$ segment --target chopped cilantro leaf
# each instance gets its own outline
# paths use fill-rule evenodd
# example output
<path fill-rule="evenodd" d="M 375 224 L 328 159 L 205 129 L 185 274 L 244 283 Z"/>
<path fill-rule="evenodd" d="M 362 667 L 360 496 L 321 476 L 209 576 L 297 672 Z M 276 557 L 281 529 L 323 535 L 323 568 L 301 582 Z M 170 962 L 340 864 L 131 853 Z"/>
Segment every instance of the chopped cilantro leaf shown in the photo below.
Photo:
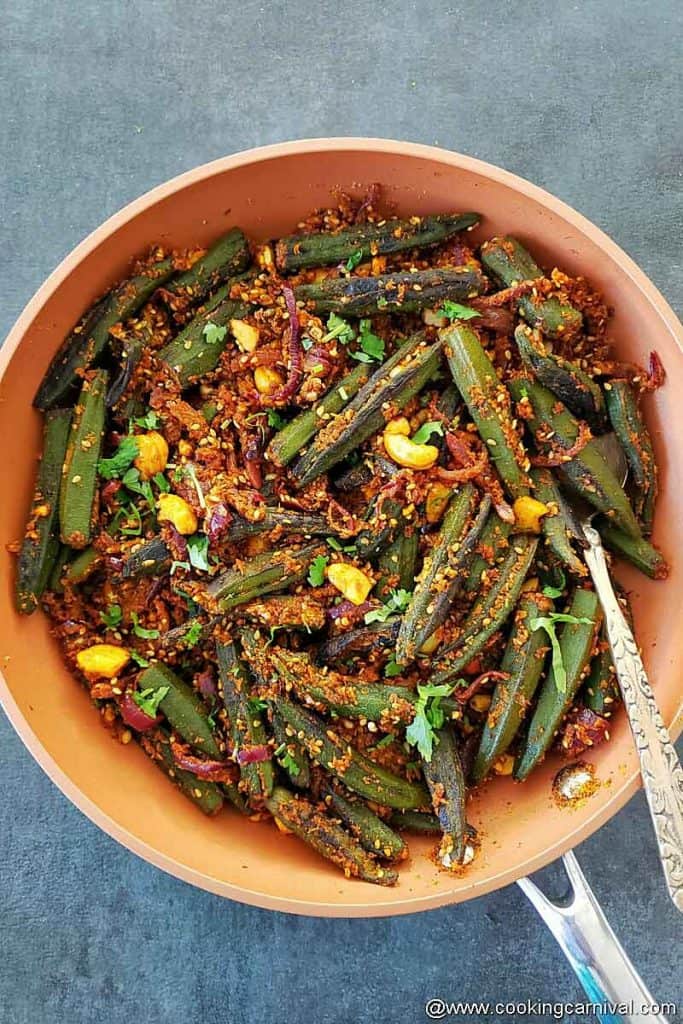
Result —
<path fill-rule="evenodd" d="M 384 670 L 384 677 L 389 678 L 400 675 L 403 671 L 403 667 L 397 664 L 393 656 L 387 663 Z"/>
<path fill-rule="evenodd" d="M 416 747 L 425 761 L 431 762 L 434 742 L 439 742 L 434 732 L 444 726 L 445 716 L 440 704 L 441 698 L 450 694 L 454 688 L 448 684 L 434 685 L 428 684 L 422 685 L 418 684 L 418 699 L 416 705 L 414 718 L 406 730 L 406 739 L 409 744 Z"/>
<path fill-rule="evenodd" d="M 267 702 L 260 698 L 252 698 L 247 698 L 247 705 L 250 713 L 255 714 L 259 712 L 267 710 L 268 706 Z"/>
<path fill-rule="evenodd" d="M 307 578 L 310 585 L 316 587 L 323 585 L 325 578 L 325 569 L 329 560 L 325 555 L 318 555 L 313 561 L 310 566 Z"/>
<path fill-rule="evenodd" d="M 346 271 L 352 271 L 363 261 L 363 250 L 359 249 L 350 255 L 346 262 L 345 267 Z"/>
<path fill-rule="evenodd" d="M 98 463 L 98 472 L 100 476 L 107 480 L 121 477 L 132 464 L 139 452 L 137 441 L 133 435 L 127 435 L 121 441 L 116 451 L 111 457 L 100 459 Z"/>
<path fill-rule="evenodd" d="M 426 444 L 434 433 L 443 437 L 443 427 L 441 421 L 428 421 L 423 423 L 413 436 L 412 441 L 416 444 Z"/>
<path fill-rule="evenodd" d="M 155 499 L 149 480 L 142 480 L 139 470 L 134 467 L 130 467 L 122 477 L 121 482 L 127 489 L 144 497 L 150 509 L 154 510 L 155 506 Z"/>
<path fill-rule="evenodd" d="M 222 342 L 226 336 L 227 332 L 227 327 L 217 325 L 212 322 L 208 322 L 203 329 L 202 333 L 205 339 L 208 344 L 213 344 Z"/>
<path fill-rule="evenodd" d="M 163 473 L 158 473 L 153 476 L 153 481 L 156 485 L 160 491 L 166 493 L 170 491 L 170 485 Z"/>
<path fill-rule="evenodd" d="M 108 606 L 104 612 L 100 612 L 100 618 L 102 622 L 107 628 L 114 629 L 122 622 L 122 610 L 120 605 L 116 604 L 112 604 Z"/>
<path fill-rule="evenodd" d="M 305 336 L 301 338 L 301 345 L 305 352 L 309 350 L 313 347 L 313 341 L 309 336 Z"/>
<path fill-rule="evenodd" d="M 555 599 L 561 596 L 566 586 L 566 577 L 562 569 L 557 570 L 562 580 L 558 586 L 547 585 L 543 587 L 542 594 L 552 599 Z"/>
<path fill-rule="evenodd" d="M 370 624 L 373 622 L 385 622 L 389 617 L 395 613 L 404 611 L 408 605 L 412 596 L 412 593 L 401 588 L 397 590 L 391 590 L 389 600 L 378 608 L 373 608 L 365 614 L 364 618 L 365 624 Z"/>
<path fill-rule="evenodd" d="M 337 338 L 341 344 L 346 345 L 356 337 L 356 333 L 354 329 L 346 320 L 334 313 L 330 313 L 327 322 L 327 333 L 322 340 L 324 342 Z"/>
<path fill-rule="evenodd" d="M 144 668 L 149 666 L 150 662 L 136 651 L 131 649 L 130 653 L 132 660 L 139 666 Z"/>
<path fill-rule="evenodd" d="M 281 430 L 285 425 L 285 421 L 276 410 L 270 409 L 267 412 L 267 420 L 269 426 L 277 430 Z"/>
<path fill-rule="evenodd" d="M 441 309 L 437 313 L 446 317 L 450 320 L 467 320 L 472 319 L 481 315 L 479 311 L 470 307 L 462 305 L 456 302 L 449 300 L 445 300 Z"/>
<path fill-rule="evenodd" d="M 131 694 L 134 701 L 141 710 L 150 717 L 155 718 L 158 713 L 158 709 L 161 702 L 168 693 L 170 688 L 167 686 L 162 686 L 156 689 L 152 688 L 148 688 L 142 691 L 136 691 Z"/>
<path fill-rule="evenodd" d="M 544 629 L 551 643 L 552 657 L 552 667 L 554 679 L 557 690 L 561 693 L 566 692 L 567 678 L 560 645 L 555 626 L 559 623 L 591 625 L 593 620 L 583 617 L 577 617 L 571 614 L 563 613 L 552 613 L 546 616 L 532 618 L 529 623 L 530 630 Z"/>
<path fill-rule="evenodd" d="M 206 535 L 200 534 L 195 534 L 187 538 L 187 545 L 190 563 L 194 568 L 204 571 L 209 571 L 209 566 L 208 557 L 209 539 Z"/>
<path fill-rule="evenodd" d="M 296 761 L 295 757 L 288 751 L 287 744 L 283 742 L 277 748 L 274 752 L 274 756 L 278 758 L 279 764 L 293 777 L 297 777 L 300 773 L 300 768 Z"/>
<path fill-rule="evenodd" d="M 140 626 L 138 616 L 136 612 L 131 612 L 131 617 L 133 624 L 133 631 L 136 636 L 145 639 L 157 639 L 160 635 L 160 631 L 157 629 L 148 629 Z"/>
<path fill-rule="evenodd" d="M 155 411 L 150 409 L 141 417 L 137 417 L 132 419 L 131 423 L 150 430 L 155 430 L 160 424 L 160 419 L 158 415 Z"/>
<path fill-rule="evenodd" d="M 371 322 L 368 318 L 360 320 L 358 340 L 360 347 L 358 351 L 351 353 L 352 357 L 358 361 L 362 362 L 383 361 L 385 354 L 385 345 L 383 340 L 376 335 L 370 330 Z"/>
<path fill-rule="evenodd" d="M 185 561 L 173 560 L 171 564 L 170 571 L 170 575 L 172 575 L 179 569 L 189 570 L 191 567 L 189 562 Z"/>
<path fill-rule="evenodd" d="M 203 630 L 202 623 L 195 619 L 190 625 L 183 639 L 184 645 L 188 648 L 192 648 L 198 643 L 201 638 Z"/>

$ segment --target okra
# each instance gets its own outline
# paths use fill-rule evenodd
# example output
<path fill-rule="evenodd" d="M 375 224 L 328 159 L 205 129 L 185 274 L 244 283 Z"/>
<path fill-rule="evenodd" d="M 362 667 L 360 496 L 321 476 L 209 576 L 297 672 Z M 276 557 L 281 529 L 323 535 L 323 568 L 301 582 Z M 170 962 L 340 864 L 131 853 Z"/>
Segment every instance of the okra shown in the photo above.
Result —
<path fill-rule="evenodd" d="M 467 484 L 451 499 L 434 546 L 425 558 L 409 604 L 403 615 L 396 646 L 396 660 L 398 664 L 407 664 L 413 661 L 422 644 L 446 619 L 456 595 L 462 586 L 466 569 L 484 525 L 490 508 L 490 498 L 484 498 L 472 522 L 478 498 L 473 484 Z"/>
<path fill-rule="evenodd" d="M 313 595 L 304 593 L 291 595 L 274 595 L 269 597 L 256 599 L 240 606 L 239 617 L 271 629 L 304 630 L 309 633 L 323 629 L 326 622 L 325 607 L 319 603 Z"/>
<path fill-rule="evenodd" d="M 145 324 L 143 328 L 138 328 L 138 332 L 129 331 L 120 343 L 119 360 L 120 365 L 118 371 L 111 381 L 106 395 L 105 402 L 107 408 L 112 408 L 120 401 L 130 383 L 134 371 L 141 359 L 146 347 L 153 338 L 153 327 L 149 324 Z"/>
<path fill-rule="evenodd" d="M 402 859 L 406 852 L 406 845 L 403 839 L 395 832 L 362 801 L 345 797 L 330 786 L 325 790 L 324 801 L 332 813 L 339 818 L 364 849 L 378 857 L 389 860 Z"/>
<path fill-rule="evenodd" d="M 269 459 L 281 467 L 289 464 L 319 430 L 324 427 L 331 417 L 339 413 L 368 381 L 370 372 L 365 364 L 360 363 L 351 372 L 335 385 L 311 408 L 301 412 L 274 435 L 265 453 Z"/>
<path fill-rule="evenodd" d="M 610 465 L 606 460 L 596 439 L 589 439 L 577 453 L 570 454 L 558 467 L 558 474 L 590 504 L 605 514 L 633 538 L 640 537 L 640 530 L 627 496 Z M 542 455 L 551 452 L 561 458 L 563 449 L 570 453 L 580 440 L 581 428 L 579 423 L 551 391 L 534 381 L 516 379 L 509 384 L 516 401 L 524 400 L 527 411 L 532 410 L 528 421 Z"/>
<path fill-rule="evenodd" d="M 576 364 L 547 351 L 540 333 L 520 324 L 515 331 L 515 340 L 522 360 L 539 382 L 555 394 L 575 416 L 587 422 L 594 432 L 602 432 L 606 427 L 606 413 L 605 400 L 600 386 Z"/>
<path fill-rule="evenodd" d="M 549 512 L 541 518 L 541 525 L 546 544 L 553 553 L 573 574 L 581 577 L 586 576 L 588 571 L 585 564 L 572 548 L 572 540 L 580 537 L 578 524 L 575 525 L 573 512 L 561 492 L 558 484 L 550 470 L 538 467 L 532 469 L 530 474 L 535 497 L 549 508 Z"/>
<path fill-rule="evenodd" d="M 434 810 L 439 820 L 443 835 L 439 850 L 439 858 L 444 866 L 449 867 L 462 862 L 466 848 L 467 826 L 465 805 L 466 789 L 463 769 L 457 742 L 452 727 L 446 726 L 437 731 L 431 761 L 423 761 L 423 771 L 432 799 Z"/>
<path fill-rule="evenodd" d="M 528 535 L 518 535 L 511 540 L 509 552 L 500 567 L 499 578 L 493 586 L 481 595 L 474 605 L 464 623 L 460 635 L 452 642 L 442 649 L 433 666 L 432 684 L 441 684 L 453 681 L 473 658 L 481 652 L 493 635 L 499 631 L 512 613 L 536 553 L 538 540 Z"/>
<path fill-rule="evenodd" d="M 289 550 L 268 551 L 241 561 L 234 567 L 219 574 L 205 587 L 209 605 L 223 611 L 270 593 L 281 591 L 304 579 L 314 558 L 326 551 L 325 545 L 310 544 L 295 551 Z M 201 597 L 197 597 L 198 603 L 202 603 Z"/>
<path fill-rule="evenodd" d="M 192 688 L 175 674 L 169 667 L 161 663 L 154 663 L 143 671 L 138 680 L 138 688 L 141 692 L 147 689 L 157 691 L 162 687 L 168 687 L 167 692 L 160 702 L 159 707 L 174 730 L 198 752 L 207 754 L 210 758 L 219 759 L 223 756 L 214 737 L 204 704 Z"/>
<path fill-rule="evenodd" d="M 93 373 L 83 384 L 72 422 L 63 465 L 59 504 L 60 535 L 62 542 L 73 548 L 82 549 L 90 543 L 95 512 L 97 481 L 97 470 L 105 424 L 105 398 L 108 377 L 105 371 L 100 370 Z"/>
<path fill-rule="evenodd" d="M 388 821 L 395 829 L 408 831 L 420 834 L 441 834 L 442 830 L 440 820 L 435 814 L 411 810 L 404 811 L 393 811 Z"/>
<path fill-rule="evenodd" d="M 191 773 L 180 768 L 175 764 L 168 735 L 159 728 L 151 735 L 142 735 L 140 741 L 143 750 L 174 784 L 207 816 L 215 816 L 223 807 L 223 798 L 220 787 L 212 782 L 204 780 Z"/>
<path fill-rule="evenodd" d="M 275 259 L 278 269 L 284 273 L 293 273 L 306 268 L 340 263 L 352 259 L 357 263 L 378 255 L 390 255 L 410 249 L 431 247 L 449 239 L 454 235 L 475 226 L 481 217 L 476 213 L 431 215 L 406 221 L 391 219 L 378 224 L 370 223 L 346 227 L 333 233 L 300 234 L 284 237 L 275 244 Z"/>
<path fill-rule="evenodd" d="M 364 560 L 373 560 L 391 544 L 400 526 L 404 522 L 403 513 L 403 503 L 397 499 L 384 494 L 380 491 L 371 504 L 365 520 L 367 524 L 356 534 L 354 541 L 359 557 Z"/>
<path fill-rule="evenodd" d="M 475 331 L 463 324 L 455 323 L 439 332 L 452 375 L 491 458 L 509 493 L 515 498 L 529 494 L 529 480 L 525 467 L 528 461 L 521 439 L 514 424 L 509 393 L 499 378 Z"/>
<path fill-rule="evenodd" d="M 17 567 L 15 597 L 17 610 L 23 614 L 30 614 L 36 609 L 39 600 L 46 588 L 50 575 L 59 555 L 59 540 L 57 535 L 58 501 L 62 470 L 70 428 L 71 410 L 55 409 L 46 414 L 44 426 L 42 455 L 37 474 L 32 502 Z"/>
<path fill-rule="evenodd" d="M 627 560 L 646 575 L 653 579 L 665 579 L 669 573 L 669 567 L 664 557 L 658 549 L 654 547 L 650 541 L 643 537 L 634 538 L 618 528 L 612 523 L 600 517 L 596 524 L 604 544 L 609 550 Z"/>
<path fill-rule="evenodd" d="M 281 535 L 301 534 L 306 537 L 313 536 L 328 536 L 335 533 L 326 519 L 320 515 L 282 508 L 267 508 L 262 518 L 256 521 L 249 521 L 240 516 L 234 516 L 222 538 L 234 543 L 247 537 L 263 534 L 277 529 Z"/>
<path fill-rule="evenodd" d="M 295 463 L 292 470 L 297 488 L 305 486 L 330 469 L 363 443 L 368 438 L 384 427 L 388 408 L 395 410 L 401 409 L 419 392 L 436 371 L 439 363 L 441 346 L 439 342 L 427 346 L 421 333 L 409 339 L 386 363 L 382 365 L 340 414 L 318 433 L 309 448 Z"/>
<path fill-rule="evenodd" d="M 347 740 L 331 729 L 327 723 L 316 715 L 287 700 L 282 699 L 277 702 L 278 711 L 313 759 L 319 761 L 328 772 L 340 779 L 348 789 L 364 798 L 382 805 L 399 809 L 424 807 L 429 805 L 429 795 L 424 786 L 405 780 L 373 762 L 348 744 Z"/>
<path fill-rule="evenodd" d="M 584 705 L 597 714 L 607 717 L 611 715 L 620 702 L 620 691 L 612 656 L 604 627 L 603 625 L 600 642 L 600 649 L 593 660 L 583 691 Z"/>
<path fill-rule="evenodd" d="M 464 586 L 466 593 L 475 593 L 481 590 L 484 574 L 501 560 L 508 551 L 510 545 L 508 539 L 512 528 L 511 524 L 502 520 L 495 511 L 491 511 L 480 535 L 477 552 L 472 560 Z"/>
<path fill-rule="evenodd" d="M 540 594 L 523 595 L 518 605 L 509 639 L 500 666 L 500 671 L 506 674 L 507 678 L 497 682 L 472 770 L 473 781 L 479 782 L 487 776 L 495 760 L 507 751 L 517 733 L 540 681 L 549 647 L 547 634 L 542 628 L 531 629 L 531 623 L 537 618 L 548 615 L 553 609 L 552 601 Z"/>
<path fill-rule="evenodd" d="M 382 575 L 376 586 L 376 592 L 383 601 L 389 596 L 392 589 L 403 589 L 407 591 L 413 590 L 415 579 L 416 566 L 419 547 L 419 534 L 409 524 L 405 524 L 399 535 L 388 548 L 381 552 L 378 562 Z"/>
<path fill-rule="evenodd" d="M 605 393 L 608 412 L 612 426 L 625 454 L 637 494 L 635 510 L 641 524 L 643 534 L 648 537 L 652 531 L 657 493 L 657 468 L 651 438 L 640 413 L 636 394 L 628 381 L 615 379 L 605 385 Z"/>
<path fill-rule="evenodd" d="M 525 281 L 533 281 L 544 277 L 544 273 L 529 253 L 516 239 L 509 237 L 496 237 L 481 245 L 481 258 L 484 268 L 506 288 Z M 578 310 L 554 297 L 545 298 L 534 295 L 523 295 L 518 300 L 518 309 L 522 317 L 533 327 L 537 327 L 550 337 L 573 337 L 581 330 L 583 323 L 582 315 Z"/>
<path fill-rule="evenodd" d="M 340 633 L 330 637 L 321 644 L 318 653 L 319 661 L 323 664 L 338 662 L 348 656 L 369 651 L 385 650 L 394 647 L 401 621 L 397 618 L 391 617 L 386 622 L 376 622 Z"/>
<path fill-rule="evenodd" d="M 216 643 L 216 652 L 219 674 L 221 696 L 229 719 L 231 740 L 236 750 L 267 744 L 268 738 L 260 712 L 250 699 L 250 682 L 246 668 L 240 660 L 234 644 Z M 241 778 L 250 799 L 271 795 L 274 782 L 274 771 L 272 760 L 240 765 Z"/>
<path fill-rule="evenodd" d="M 248 240 L 240 229 L 235 227 L 217 241 L 186 271 L 177 275 L 163 290 L 178 298 L 183 305 L 197 304 L 226 280 L 245 271 L 249 265 L 251 257 Z"/>
<path fill-rule="evenodd" d="M 294 735 L 289 735 L 286 725 L 275 709 L 272 718 L 273 732 L 277 745 L 275 753 L 275 757 L 279 765 L 287 774 L 292 785 L 300 789 L 309 789 L 311 777 L 309 758 L 304 749 Z"/>
<path fill-rule="evenodd" d="M 182 388 L 186 388 L 216 368 L 229 339 L 228 324 L 231 319 L 244 317 L 249 311 L 249 306 L 238 300 L 229 299 L 230 285 L 225 285 L 216 292 L 203 309 L 177 336 L 158 352 L 157 358 L 168 365 L 176 372 Z M 209 325 L 227 328 L 221 340 L 208 336 L 205 332 Z"/>
<path fill-rule="evenodd" d="M 166 542 L 160 537 L 153 537 L 128 554 L 124 560 L 120 575 L 125 579 L 131 579 L 146 576 L 162 576 L 169 571 L 173 560 L 173 556 Z"/>
<path fill-rule="evenodd" d="M 582 621 L 565 623 L 559 635 L 559 648 L 566 678 L 563 686 L 552 666 L 542 686 L 524 744 L 515 762 L 514 775 L 517 780 L 526 779 L 535 766 L 542 760 L 550 746 L 564 716 L 570 708 L 590 663 L 597 635 L 602 623 L 602 610 L 596 593 L 592 590 L 578 589 L 574 593 L 568 611 L 571 616 Z"/>
<path fill-rule="evenodd" d="M 63 582 L 70 585 L 79 585 L 86 581 L 102 564 L 104 559 L 101 553 L 94 546 L 89 546 L 77 554 L 69 563 L 63 577 Z"/>
<path fill-rule="evenodd" d="M 111 328 L 133 316 L 144 305 L 159 286 L 167 281 L 173 272 L 173 265 L 171 259 L 163 259 L 116 287 L 90 310 L 66 339 L 53 358 L 34 399 L 34 406 L 44 411 L 68 399 L 73 389 L 79 382 L 83 371 L 96 364 L 109 345 Z"/>
<path fill-rule="evenodd" d="M 64 585 L 63 576 L 72 552 L 69 547 L 60 543 L 58 553 L 50 574 L 46 589 L 50 592 L 58 594 L 63 594 L 64 590 Z"/>
<path fill-rule="evenodd" d="M 484 276 L 476 263 L 454 269 L 432 268 L 413 272 L 405 271 L 372 277 L 329 278 L 314 284 L 299 285 L 295 290 L 296 301 L 305 302 L 316 314 L 333 312 L 348 317 L 362 317 L 380 314 L 414 312 L 438 305 L 445 300 L 463 301 L 485 292 L 486 283 Z"/>
<path fill-rule="evenodd" d="M 333 821 L 310 801 L 299 795 L 295 795 L 282 787 L 277 787 L 265 804 L 272 815 L 282 826 L 312 847 L 315 851 L 338 867 L 346 874 L 374 884 L 393 885 L 398 879 L 397 873 L 389 868 L 383 867 L 351 836 L 338 823 Z"/>

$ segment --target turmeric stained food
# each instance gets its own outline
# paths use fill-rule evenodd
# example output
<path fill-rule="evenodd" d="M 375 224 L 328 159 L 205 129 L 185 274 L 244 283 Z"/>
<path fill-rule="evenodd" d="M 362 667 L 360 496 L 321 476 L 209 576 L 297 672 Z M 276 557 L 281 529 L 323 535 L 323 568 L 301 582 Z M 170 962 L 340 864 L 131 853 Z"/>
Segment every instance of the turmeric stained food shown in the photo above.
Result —
<path fill-rule="evenodd" d="M 351 878 L 394 885 L 409 847 L 401 831 L 441 835 L 436 854 L 442 867 L 460 870 L 476 855 L 477 834 L 467 820 L 469 791 L 490 775 L 527 777 L 553 746 L 572 757 L 606 738 L 619 699 L 597 599 L 591 588 L 564 488 L 571 487 L 596 507 L 607 546 L 656 579 L 667 575 L 666 562 L 650 540 L 658 485 L 653 450 L 641 412 L 641 396 L 663 381 L 660 365 L 656 376 L 610 358 L 607 308 L 585 280 L 542 269 L 515 238 L 470 239 L 480 215 L 469 213 L 395 219 L 380 208 L 377 187 L 362 201 L 341 196 L 336 207 L 315 212 L 285 238 L 257 245 L 235 227 L 205 251 L 168 252 L 156 247 L 80 319 L 49 366 L 34 403 L 46 413 L 44 447 L 17 567 L 17 609 L 26 615 L 43 605 L 71 670 L 87 689 L 104 726 L 124 745 L 132 740 L 204 814 L 217 814 L 225 803 L 301 839 Z M 611 427 L 625 449 L 632 475 L 625 491 L 606 466 L 596 439 Z"/>

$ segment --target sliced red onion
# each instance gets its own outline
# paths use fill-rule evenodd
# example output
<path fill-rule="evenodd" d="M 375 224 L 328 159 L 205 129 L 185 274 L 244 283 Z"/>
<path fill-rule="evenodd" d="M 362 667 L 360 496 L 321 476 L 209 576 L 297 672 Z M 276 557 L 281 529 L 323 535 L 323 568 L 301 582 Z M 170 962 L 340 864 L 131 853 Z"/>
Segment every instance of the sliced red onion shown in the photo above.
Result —
<path fill-rule="evenodd" d="M 236 768 L 225 761 L 209 760 L 204 760 L 193 755 L 186 753 L 182 746 L 176 743 L 171 743 L 171 749 L 175 765 L 179 768 L 205 780 L 220 782 L 225 781 L 234 781 Z"/>
<path fill-rule="evenodd" d="M 313 347 L 306 352 L 303 365 L 306 372 L 323 372 L 326 376 L 332 367 L 333 363 L 328 351 L 321 347 Z"/>
<path fill-rule="evenodd" d="M 196 676 L 196 683 L 200 693 L 205 697 L 209 698 L 217 696 L 217 691 L 215 677 L 212 668 L 209 666 Z"/>
<path fill-rule="evenodd" d="M 173 556 L 178 561 L 189 561 L 189 556 L 187 542 L 184 536 L 180 534 L 172 523 L 167 523 L 168 535 Z"/>
<path fill-rule="evenodd" d="M 303 365 L 304 352 L 300 342 L 300 325 L 294 292 L 289 286 L 283 285 L 282 290 L 289 315 L 289 367 L 287 380 L 281 389 L 271 395 L 261 397 L 262 404 L 284 403 L 290 400 L 296 395 L 304 376 Z"/>
<path fill-rule="evenodd" d="M 207 534 L 211 543 L 217 541 L 226 531 L 232 521 L 233 517 L 225 504 L 222 502 L 212 507 L 206 528 Z"/>
<path fill-rule="evenodd" d="M 264 762 L 270 760 L 272 753 L 270 748 L 264 745 L 247 747 L 238 749 L 235 756 L 238 764 L 243 765 Z"/>
<path fill-rule="evenodd" d="M 119 700 L 119 706 L 122 718 L 125 723 L 133 729 L 139 732 L 144 732 L 153 728 L 163 720 L 161 716 L 154 717 L 150 716 L 138 706 L 130 692 L 125 692 Z"/>
<path fill-rule="evenodd" d="M 465 703 L 471 699 L 489 680 L 506 680 L 510 678 L 510 673 L 496 670 L 490 670 L 482 673 L 473 680 L 465 689 L 455 690 L 453 695 L 458 702 Z"/>

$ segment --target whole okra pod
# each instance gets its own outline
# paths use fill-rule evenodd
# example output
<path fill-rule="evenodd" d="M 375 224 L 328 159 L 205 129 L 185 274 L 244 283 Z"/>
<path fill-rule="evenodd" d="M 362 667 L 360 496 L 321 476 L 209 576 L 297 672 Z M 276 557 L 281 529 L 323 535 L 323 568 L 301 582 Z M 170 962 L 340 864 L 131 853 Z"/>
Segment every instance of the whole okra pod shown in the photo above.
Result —
<path fill-rule="evenodd" d="M 60 535 L 62 542 L 73 548 L 83 549 L 90 543 L 94 518 L 98 475 L 98 465 L 105 423 L 105 399 L 108 377 L 105 371 L 97 370 L 84 380 L 71 425 L 63 466 L 59 502 Z"/>
<path fill-rule="evenodd" d="M 242 319 L 249 311 L 249 306 L 239 300 L 229 299 L 231 284 L 227 284 L 219 289 L 207 303 L 203 310 L 173 339 L 157 353 L 158 359 L 168 365 L 176 372 L 182 388 L 186 388 L 216 368 L 223 352 L 227 346 L 229 338 L 227 327 L 231 319 Z M 206 330 L 209 325 L 227 328 L 221 340 L 208 336 Z"/>
<path fill-rule="evenodd" d="M 651 438 L 640 412 L 636 393 L 628 381 L 615 379 L 605 385 L 605 395 L 610 421 L 617 437 L 625 453 L 637 494 L 635 509 L 641 524 L 643 534 L 648 537 L 652 531 L 658 486 L 657 481 L 657 467 Z"/>
<path fill-rule="evenodd" d="M 572 546 L 572 540 L 579 538 L 578 528 L 574 522 L 574 517 L 551 471 L 547 468 L 535 467 L 530 472 L 535 497 L 549 508 L 549 512 L 541 518 L 541 527 L 547 546 L 572 573 L 580 577 L 586 576 L 588 572 L 586 565 L 579 557 Z"/>
<path fill-rule="evenodd" d="M 325 789 L 324 800 L 326 805 L 342 822 L 357 839 L 361 846 L 378 857 L 390 860 L 402 859 L 407 852 L 404 840 L 380 818 L 361 800 L 345 797 L 331 786 Z"/>
<path fill-rule="evenodd" d="M 138 688 L 141 692 L 147 689 L 158 691 L 161 687 L 166 688 L 166 693 L 160 702 L 159 707 L 175 732 L 200 753 L 205 753 L 209 758 L 219 759 L 223 757 L 216 741 L 203 702 L 193 689 L 167 666 L 161 663 L 154 663 L 142 672 L 138 680 Z"/>
<path fill-rule="evenodd" d="M 423 762 L 423 771 L 432 799 L 435 813 L 439 819 L 443 835 L 439 850 L 439 859 L 446 868 L 462 862 L 465 853 L 467 833 L 467 826 L 465 805 L 466 795 L 466 788 L 462 764 L 456 738 L 451 726 L 447 725 L 438 731 L 431 759 Z"/>
<path fill-rule="evenodd" d="M 234 644 L 216 643 L 216 652 L 219 674 L 221 696 L 229 718 L 231 740 L 235 749 L 264 745 L 267 741 L 267 735 L 259 709 L 250 698 L 250 682 L 246 668 L 240 660 Z M 273 789 L 274 773 L 272 760 L 240 765 L 240 776 L 250 798 L 269 796 Z"/>
<path fill-rule="evenodd" d="M 223 611 L 270 593 L 281 591 L 304 579 L 313 560 L 327 549 L 322 544 L 310 544 L 297 550 L 268 551 L 242 561 L 237 566 L 226 570 L 214 578 L 207 586 L 206 593 L 209 604 Z M 202 603 L 200 597 L 197 602 Z"/>
<path fill-rule="evenodd" d="M 221 810 L 224 802 L 221 790 L 215 783 L 199 778 L 192 773 L 178 767 L 175 763 L 168 734 L 162 729 L 157 729 L 151 734 L 140 734 L 140 746 L 151 759 L 180 790 L 190 800 L 207 816 L 214 816 Z"/>
<path fill-rule="evenodd" d="M 166 294 L 175 298 L 182 307 L 199 303 L 210 293 L 226 280 L 242 273 L 249 265 L 251 258 L 248 240 L 240 228 L 234 227 L 219 239 L 185 271 L 177 275 L 164 289 Z M 170 305 L 174 305 L 173 298 Z"/>

